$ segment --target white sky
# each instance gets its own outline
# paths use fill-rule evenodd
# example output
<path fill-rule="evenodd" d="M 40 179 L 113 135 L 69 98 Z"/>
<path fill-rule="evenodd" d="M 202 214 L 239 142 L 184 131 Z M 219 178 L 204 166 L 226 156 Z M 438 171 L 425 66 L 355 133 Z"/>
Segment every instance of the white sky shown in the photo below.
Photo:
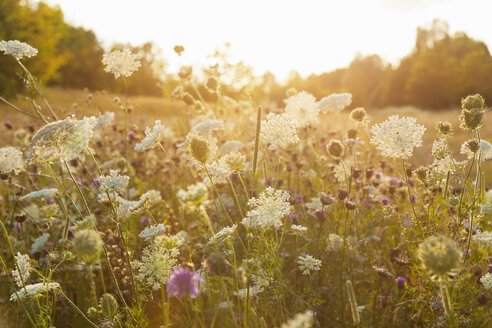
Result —
<path fill-rule="evenodd" d="M 217 47 L 231 41 L 231 55 L 234 60 L 242 59 L 255 68 L 255 75 L 269 70 L 282 80 L 293 68 L 305 76 L 311 73 L 319 73 L 347 65 L 359 51 L 363 55 L 377 53 L 389 62 L 395 63 L 413 48 L 417 27 L 431 23 L 435 17 L 449 22 L 451 32 L 463 31 L 472 37 L 492 45 L 492 34 L 490 20 L 492 0 L 296 0 L 79 0 L 47 0 L 51 4 L 59 4 L 64 11 L 66 19 L 71 23 L 93 29 L 107 47 L 113 42 L 129 42 L 136 45 L 151 40 L 161 47 L 172 71 L 182 64 L 195 64 L 202 61 Z M 186 50 L 185 55 L 179 59 L 171 49 L 177 44 L 182 44 Z"/>

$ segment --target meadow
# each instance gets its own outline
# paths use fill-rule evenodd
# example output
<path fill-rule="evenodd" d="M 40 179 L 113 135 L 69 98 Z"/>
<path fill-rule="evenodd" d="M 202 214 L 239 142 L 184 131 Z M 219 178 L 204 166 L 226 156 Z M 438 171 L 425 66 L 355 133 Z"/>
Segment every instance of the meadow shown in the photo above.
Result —
<path fill-rule="evenodd" d="M 26 95 L 0 100 L 0 236 L 0 326 L 10 327 L 396 327 L 492 327 L 490 297 L 492 287 L 490 169 L 492 146 L 487 140 L 492 123 L 486 102 L 480 95 L 465 95 L 453 110 L 431 111 L 414 107 L 354 108 L 350 93 L 331 94 L 319 99 L 302 90 L 288 89 L 282 104 L 266 100 L 258 102 L 245 95 L 234 100 L 221 92 L 226 80 L 216 70 L 198 78 L 189 66 L 180 69 L 180 83 L 169 98 L 115 94 L 99 91 L 42 88 L 22 60 L 37 53 L 28 44 L 0 41 L 0 52 L 13 58 L 23 73 Z M 103 63 L 118 83 L 127 83 L 140 65 L 138 57 L 125 50 L 105 54 Z M 216 96 L 216 102 L 205 101 L 197 86 Z"/>

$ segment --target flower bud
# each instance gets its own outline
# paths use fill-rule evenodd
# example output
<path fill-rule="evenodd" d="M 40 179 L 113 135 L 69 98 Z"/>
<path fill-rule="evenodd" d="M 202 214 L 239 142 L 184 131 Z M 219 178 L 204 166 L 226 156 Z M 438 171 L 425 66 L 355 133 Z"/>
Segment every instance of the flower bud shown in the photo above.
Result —
<path fill-rule="evenodd" d="M 421 166 L 420 167 L 416 169 L 413 173 L 416 178 L 423 183 L 425 183 L 427 179 L 428 172 L 428 168 Z"/>
<path fill-rule="evenodd" d="M 436 124 L 436 129 L 440 134 L 444 135 L 448 135 L 452 133 L 452 124 L 446 121 L 441 121 Z"/>
<path fill-rule="evenodd" d="M 338 158 L 342 156 L 344 149 L 344 147 L 342 143 L 338 140 L 332 139 L 329 144 L 328 146 L 328 150 L 331 155 L 336 158 Z"/>
<path fill-rule="evenodd" d="M 353 109 L 350 114 L 350 119 L 356 122 L 358 122 L 362 123 L 366 118 L 366 112 L 364 108 L 360 107 Z"/>
<path fill-rule="evenodd" d="M 417 253 L 418 257 L 424 267 L 431 275 L 443 276 L 451 274 L 459 267 L 461 259 L 461 253 L 453 240 L 441 235 L 442 236 L 430 236 L 420 244 Z"/>
<path fill-rule="evenodd" d="M 211 89 L 212 90 L 216 90 L 218 86 L 218 82 L 214 77 L 210 77 L 207 81 L 207 88 Z"/>
<path fill-rule="evenodd" d="M 481 110 L 484 106 L 485 102 L 483 97 L 479 94 L 474 94 L 476 95 L 470 95 L 465 98 L 461 100 L 462 109 L 465 109 L 470 110 L 476 108 Z"/>
<path fill-rule="evenodd" d="M 470 140 L 465 143 L 466 147 L 466 148 L 472 152 L 474 154 L 478 152 L 480 148 L 480 144 L 477 140 L 473 139 Z"/>
<path fill-rule="evenodd" d="M 104 315 L 108 318 L 112 319 L 117 314 L 118 308 L 118 304 L 116 300 L 111 294 L 107 293 L 106 293 L 101 297 L 100 304 L 101 308 Z"/>
<path fill-rule="evenodd" d="M 209 156 L 210 150 L 208 141 L 204 138 L 200 136 L 193 136 L 190 142 L 190 151 L 192 155 L 195 159 L 203 164 L 206 162 Z"/>
<path fill-rule="evenodd" d="M 75 232 L 74 237 L 72 241 L 73 251 L 82 261 L 89 265 L 98 259 L 103 249 L 103 242 L 100 236 L 95 230 L 86 229 L 84 230 L 80 230 Z"/>
<path fill-rule="evenodd" d="M 474 108 L 470 109 L 463 109 L 460 115 L 461 128 L 465 130 L 473 131 L 474 130 L 481 127 L 482 125 L 484 110 L 483 110 L 479 108 Z"/>

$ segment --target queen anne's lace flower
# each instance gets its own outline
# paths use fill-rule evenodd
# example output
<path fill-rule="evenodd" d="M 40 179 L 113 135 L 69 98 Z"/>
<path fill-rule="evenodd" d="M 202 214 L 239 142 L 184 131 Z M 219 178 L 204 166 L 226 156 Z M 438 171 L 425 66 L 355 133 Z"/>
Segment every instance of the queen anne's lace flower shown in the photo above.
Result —
<path fill-rule="evenodd" d="M 6 174 L 13 173 L 17 174 L 24 169 L 24 163 L 21 151 L 14 147 L 7 147 L 3 148 L 0 148 L 0 174 Z"/>
<path fill-rule="evenodd" d="M 208 193 L 207 186 L 203 182 L 199 182 L 199 183 L 188 186 L 187 190 L 182 189 L 177 192 L 177 196 L 182 202 L 187 203 L 193 203 L 199 205 L 203 203 L 208 197 Z"/>
<path fill-rule="evenodd" d="M 290 97 L 285 100 L 286 104 L 285 113 L 296 122 L 296 127 L 301 128 L 310 125 L 312 122 L 317 120 L 319 115 L 319 109 L 317 105 L 315 97 L 309 93 L 303 91 L 299 93 Z"/>
<path fill-rule="evenodd" d="M 131 53 L 130 49 L 124 49 L 123 51 L 117 50 L 104 54 L 102 62 L 105 66 L 106 64 L 105 71 L 108 72 L 113 73 L 116 79 L 120 76 L 128 77 L 132 75 L 134 71 L 138 70 L 141 65 L 140 61 L 137 55 Z"/>
<path fill-rule="evenodd" d="M 299 141 L 296 128 L 297 124 L 291 117 L 285 114 L 280 115 L 272 113 L 270 113 L 266 116 L 266 120 L 262 121 L 261 126 L 260 138 L 264 143 L 268 144 L 270 150 L 275 150 L 279 148 L 283 148 L 287 147 L 290 143 L 298 143 Z"/>
<path fill-rule="evenodd" d="M 224 121 L 215 119 L 210 119 L 203 121 L 194 125 L 191 130 L 192 133 L 202 135 L 208 134 L 214 131 L 223 130 L 225 125 Z"/>
<path fill-rule="evenodd" d="M 146 127 L 145 132 L 145 138 L 139 143 L 135 145 L 135 149 L 137 150 L 141 150 L 153 148 L 159 144 L 164 138 L 165 127 L 162 125 L 160 120 L 156 120 L 153 128 Z"/>
<path fill-rule="evenodd" d="M 480 278 L 480 282 L 484 285 L 484 288 L 488 290 L 492 289 L 492 274 L 490 273 L 486 273 L 485 275 Z"/>
<path fill-rule="evenodd" d="M 473 240 L 479 244 L 481 244 L 484 246 L 488 246 L 492 245 L 492 232 L 490 231 L 484 231 L 480 233 L 478 233 L 473 235 Z"/>
<path fill-rule="evenodd" d="M 97 180 L 100 184 L 100 190 L 104 192 L 115 192 L 120 193 L 124 192 L 124 191 L 127 186 L 129 182 L 129 177 L 124 175 L 119 174 L 118 170 L 111 170 L 109 175 L 100 176 Z"/>
<path fill-rule="evenodd" d="M 31 246 L 31 253 L 35 253 L 41 249 L 45 245 L 48 240 L 50 235 L 47 233 L 43 233 L 42 235 L 36 238 Z"/>
<path fill-rule="evenodd" d="M 152 225 L 147 227 L 142 231 L 140 232 L 139 237 L 143 238 L 145 241 L 149 241 L 153 239 L 154 237 L 159 235 L 165 232 L 167 228 L 165 224 L 155 224 L 157 225 Z"/>
<path fill-rule="evenodd" d="M 313 326 L 314 318 L 312 310 L 307 310 L 307 311 L 300 313 L 297 314 L 291 319 L 281 325 L 281 328 L 310 328 Z"/>
<path fill-rule="evenodd" d="M 326 249 L 329 251 L 336 251 L 342 247 L 343 243 L 343 238 L 336 234 L 329 234 L 328 238 L 327 239 L 327 245 Z"/>
<path fill-rule="evenodd" d="M 129 213 L 137 214 L 149 208 L 157 203 L 162 200 L 160 192 L 155 190 L 150 190 L 141 196 L 139 200 L 128 209 Z"/>
<path fill-rule="evenodd" d="M 110 125 L 112 121 L 113 121 L 115 117 L 115 113 L 113 112 L 106 112 L 103 114 L 96 118 L 98 119 L 97 120 L 95 126 L 96 129 L 104 127 Z"/>
<path fill-rule="evenodd" d="M 291 213 L 292 207 L 289 202 L 290 196 L 288 192 L 281 190 L 276 190 L 268 186 L 265 191 L 257 198 L 251 198 L 248 203 L 251 207 L 250 211 L 246 213 L 246 217 L 242 220 L 243 225 L 250 227 L 255 227 L 266 228 L 272 226 L 279 228 L 282 224 L 281 219 Z"/>
<path fill-rule="evenodd" d="M 32 57 L 38 54 L 38 50 L 26 43 L 15 40 L 10 40 L 8 41 L 0 41 L 0 51 L 3 51 L 5 55 L 10 55 L 19 60 L 25 57 Z"/>
<path fill-rule="evenodd" d="M 235 140 L 229 140 L 231 141 L 227 141 L 219 148 L 218 155 L 220 156 L 224 156 L 228 154 L 229 153 L 236 152 L 244 148 L 244 144 L 242 142 Z"/>
<path fill-rule="evenodd" d="M 28 151 L 26 162 L 28 164 L 32 164 L 48 162 L 55 160 L 60 160 L 69 161 L 76 158 L 81 152 L 87 148 L 90 140 L 93 135 L 93 131 L 96 121 L 96 117 L 85 118 L 80 120 L 70 117 L 66 119 L 50 123 L 41 128 L 33 137 L 31 141 L 27 147 Z"/>
<path fill-rule="evenodd" d="M 222 241 L 227 239 L 233 235 L 237 228 L 237 224 L 235 224 L 229 227 L 225 227 L 215 234 L 215 235 L 211 237 L 208 243 L 209 245 L 215 243 Z"/>
<path fill-rule="evenodd" d="M 300 225 L 291 225 L 291 227 L 292 231 L 293 231 L 300 234 L 303 233 L 307 232 L 308 228 L 304 226 Z"/>
<path fill-rule="evenodd" d="M 302 271 L 304 275 L 308 275 L 313 271 L 319 271 L 321 267 L 322 263 L 321 260 L 319 260 L 315 258 L 310 255 L 305 255 L 307 256 L 299 256 L 297 262 L 299 265 L 300 270 Z"/>
<path fill-rule="evenodd" d="M 10 297 L 10 301 L 14 301 L 15 300 L 19 301 L 27 297 L 32 296 L 37 296 L 45 292 L 47 292 L 53 290 L 60 289 L 60 285 L 55 282 L 51 282 L 53 283 L 39 283 L 28 285 L 27 285 L 19 290 L 15 293 L 12 293 Z"/>
<path fill-rule="evenodd" d="M 337 94 L 335 93 L 321 99 L 318 104 L 319 109 L 323 112 L 331 111 L 332 112 L 340 112 L 352 102 L 352 95 L 349 93 L 345 93 Z"/>
<path fill-rule="evenodd" d="M 49 197 L 53 196 L 58 193 L 58 189 L 54 188 L 46 188 L 44 189 L 40 189 L 42 190 L 32 192 L 19 198 L 20 201 L 34 199 L 42 197 Z"/>
<path fill-rule="evenodd" d="M 226 184 L 228 181 L 228 177 L 233 173 L 233 169 L 229 166 L 226 160 L 226 156 L 224 156 L 211 163 L 207 166 L 208 171 L 211 176 L 213 180 L 214 184 Z"/>
<path fill-rule="evenodd" d="M 347 158 L 340 160 L 340 161 L 334 168 L 334 173 L 335 177 L 339 183 L 341 183 L 347 180 L 350 176 L 352 172 L 352 170 L 355 166 L 355 164 L 352 158 Z"/>
<path fill-rule="evenodd" d="M 19 252 L 18 252 L 16 256 L 15 256 L 17 264 L 17 266 L 15 266 L 16 270 L 13 270 L 12 274 L 16 283 L 18 287 L 22 287 L 26 282 L 29 279 L 32 268 L 29 255 L 26 254 L 24 255 Z M 18 265 L 18 270 L 17 268 Z"/>
<path fill-rule="evenodd" d="M 482 139 L 481 141 L 480 139 L 480 148 L 479 152 L 481 156 L 481 160 L 483 161 L 492 159 L 492 145 L 486 141 Z M 466 142 L 464 143 L 463 143 L 460 149 L 460 153 L 466 155 L 467 155 L 468 159 L 472 159 L 474 156 L 473 152 L 469 150 L 467 146 L 467 142 Z M 477 158 L 478 160 L 478 155 Z"/>
<path fill-rule="evenodd" d="M 135 278 L 144 283 L 151 286 L 154 290 L 158 290 L 162 285 L 166 284 L 169 279 L 171 272 L 178 267 L 177 257 L 180 251 L 176 248 L 169 249 L 161 245 L 151 244 L 143 249 L 141 261 L 132 262 L 136 272 Z"/>
<path fill-rule="evenodd" d="M 382 152 L 383 156 L 396 158 L 407 159 L 412 156 L 414 148 L 420 147 L 422 144 L 422 137 L 426 129 L 424 126 L 417 124 L 415 118 L 407 117 L 399 118 L 398 114 L 391 116 L 385 121 L 372 127 L 371 132 L 372 133 L 371 142 L 376 145 L 378 149 Z"/>

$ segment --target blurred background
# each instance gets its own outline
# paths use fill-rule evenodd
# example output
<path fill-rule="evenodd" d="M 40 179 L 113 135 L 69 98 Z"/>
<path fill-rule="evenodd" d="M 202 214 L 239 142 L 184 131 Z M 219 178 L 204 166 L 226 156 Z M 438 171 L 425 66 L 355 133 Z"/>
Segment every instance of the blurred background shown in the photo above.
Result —
<path fill-rule="evenodd" d="M 44 86 L 52 88 L 102 90 L 121 93 L 123 85 L 103 70 L 102 56 L 107 50 L 129 47 L 142 57 L 142 66 L 129 81 L 129 94 L 134 95 L 168 97 L 177 84 L 179 66 L 192 65 L 197 79 L 215 69 L 221 72 L 224 93 L 234 98 L 247 94 L 257 101 L 268 99 L 281 105 L 288 87 L 307 91 L 319 98 L 334 92 L 352 92 L 354 106 L 377 108 L 392 106 L 414 106 L 425 109 L 440 110 L 458 106 L 461 98 L 472 93 L 482 93 L 488 104 L 492 98 L 492 59 L 488 47 L 492 40 L 492 35 L 487 27 L 492 4 L 488 1 L 425 0 L 411 1 L 396 0 L 304 1 L 176 1 L 105 1 L 50 0 L 46 2 L 30 0 L 0 0 L 0 40 L 18 39 L 39 49 L 39 55 L 25 61 Z M 12 97 L 23 90 L 23 83 L 16 73 L 17 68 L 9 56 L 0 56 L 0 95 Z M 172 49 L 177 44 L 184 46 L 185 50 L 180 57 Z"/>

